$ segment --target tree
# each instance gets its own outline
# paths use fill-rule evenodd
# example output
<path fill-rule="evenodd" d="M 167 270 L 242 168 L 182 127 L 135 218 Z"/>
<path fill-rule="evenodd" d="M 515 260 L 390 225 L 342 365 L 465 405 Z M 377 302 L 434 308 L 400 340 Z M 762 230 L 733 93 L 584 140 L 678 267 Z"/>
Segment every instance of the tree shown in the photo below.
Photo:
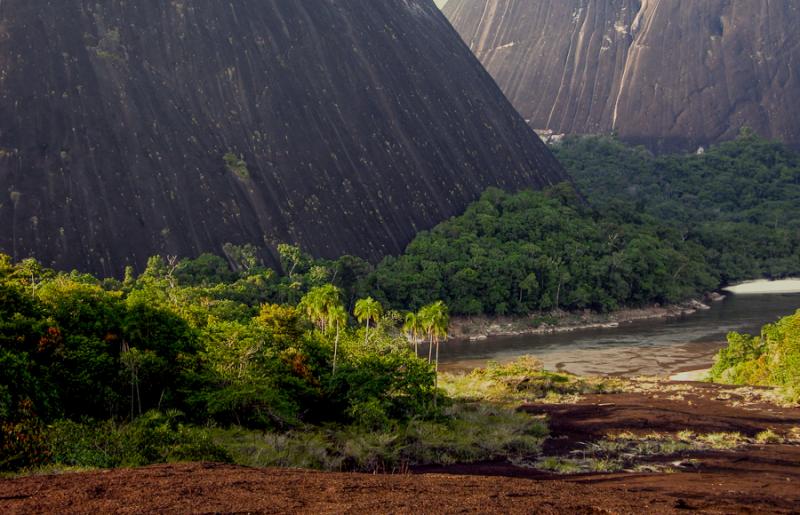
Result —
<path fill-rule="evenodd" d="M 318 326 L 322 333 L 327 333 L 335 330 L 334 353 L 332 369 L 335 376 L 341 328 L 346 325 L 348 316 L 341 300 L 341 290 L 333 285 L 328 284 L 311 289 L 301 301 L 300 306 L 305 312 L 310 320 Z"/>
<path fill-rule="evenodd" d="M 247 244 L 240 246 L 229 243 L 223 244 L 223 252 L 234 270 L 239 273 L 247 275 L 252 270 L 259 266 L 260 260 L 258 256 L 259 252 L 257 248 L 251 244 Z"/>
<path fill-rule="evenodd" d="M 292 280 L 296 269 L 303 261 L 303 255 L 301 250 L 299 247 L 287 244 L 279 244 L 277 249 L 280 257 L 281 264 L 289 279 Z"/>
<path fill-rule="evenodd" d="M 347 324 L 348 316 L 347 311 L 341 303 L 328 306 L 328 316 L 331 326 L 335 328 L 334 352 L 333 361 L 332 373 L 335 377 L 336 371 L 338 350 L 338 346 L 340 338 L 340 329 Z"/>
<path fill-rule="evenodd" d="M 358 321 L 366 324 L 365 339 L 365 345 L 368 341 L 370 325 L 371 320 L 377 322 L 380 317 L 383 313 L 383 309 L 380 303 L 371 297 L 366 297 L 368 298 L 358 300 L 356 303 L 354 313 Z"/>
<path fill-rule="evenodd" d="M 434 345 L 436 349 L 435 354 L 435 388 L 438 388 L 439 342 L 442 338 L 446 339 L 448 334 L 449 320 L 449 311 L 445 303 L 441 301 L 437 301 L 422 308 L 417 316 L 421 319 L 421 324 L 428 336 L 429 344 L 429 363 L 430 361 L 430 352 Z M 436 402 L 436 391 L 434 397 L 434 406 Z"/>
<path fill-rule="evenodd" d="M 405 317 L 405 321 L 402 329 L 408 334 L 414 345 L 415 355 L 418 355 L 418 333 L 422 330 L 420 318 L 417 313 L 412 312 L 408 312 Z"/>
<path fill-rule="evenodd" d="M 328 330 L 330 323 L 329 317 L 332 307 L 341 304 L 341 291 L 336 287 L 330 284 L 311 289 L 302 299 L 299 305 L 301 309 L 314 324 L 324 333 Z"/>

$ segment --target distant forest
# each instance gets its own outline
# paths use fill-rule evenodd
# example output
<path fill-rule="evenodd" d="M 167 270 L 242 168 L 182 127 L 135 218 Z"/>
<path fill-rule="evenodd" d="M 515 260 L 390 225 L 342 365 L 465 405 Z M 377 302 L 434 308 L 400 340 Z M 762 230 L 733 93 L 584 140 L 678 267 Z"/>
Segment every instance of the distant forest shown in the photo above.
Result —
<path fill-rule="evenodd" d="M 632 148 L 610 138 L 571 138 L 553 150 L 594 207 L 603 213 L 630 210 L 651 216 L 679 231 L 686 240 L 697 242 L 707 249 L 706 258 L 710 266 L 718 273 L 723 284 L 760 277 L 777 278 L 800 274 L 800 154 L 779 143 L 761 139 L 745 128 L 738 139 L 718 145 L 701 154 L 654 156 L 642 147 Z"/>

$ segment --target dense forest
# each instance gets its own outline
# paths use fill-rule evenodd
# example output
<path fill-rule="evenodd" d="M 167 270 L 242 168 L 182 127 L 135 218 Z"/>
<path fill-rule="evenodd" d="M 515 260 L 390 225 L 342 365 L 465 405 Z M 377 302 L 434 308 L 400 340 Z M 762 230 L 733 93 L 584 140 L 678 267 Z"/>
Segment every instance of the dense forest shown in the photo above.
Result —
<path fill-rule="evenodd" d="M 711 373 L 712 380 L 716 382 L 734 384 L 766 386 L 773 386 L 782 388 L 788 400 L 800 403 L 800 310 L 795 314 L 784 318 L 776 323 L 765 326 L 760 335 L 756 336 L 734 333 L 728 334 L 728 346 L 719 353 Z"/>
<path fill-rule="evenodd" d="M 356 299 L 349 308 L 343 290 L 324 281 L 328 272 L 302 262 L 297 248 L 281 248 L 291 272 L 279 279 L 268 269 L 245 266 L 233 273 L 221 259 L 209 256 L 186 262 L 153 258 L 144 272 L 120 281 L 44 269 L 32 259 L 16 263 L 0 254 L 0 471 L 131 466 L 174 461 L 229 461 L 252 466 L 287 466 L 336 470 L 393 471 L 415 464 L 443 464 L 536 454 L 547 431 L 545 424 L 502 403 L 483 401 L 479 391 L 460 401 L 439 384 L 438 346 L 447 335 L 449 309 L 439 300 L 413 312 L 390 311 L 370 297 Z M 504 384 L 507 373 L 498 368 L 482 383 L 518 396 L 517 387 Z M 536 366 L 513 367 L 508 374 L 524 373 L 554 381 Z M 238 249 L 243 265 L 251 263 L 252 249 Z M 268 301 L 272 296 L 285 298 L 280 304 Z M 576 381 L 563 377 L 563 385 L 569 387 Z"/>
<path fill-rule="evenodd" d="M 568 184 L 541 193 L 526 191 L 512 195 L 491 189 L 462 216 L 452 219 L 417 237 L 401 257 L 385 259 L 370 278 L 370 289 L 377 297 L 394 306 L 417 306 L 442 298 L 459 314 L 521 315 L 557 309 L 610 311 L 625 306 L 677 302 L 716 288 L 720 279 L 706 262 L 703 248 L 695 242 L 686 241 L 680 232 L 648 215 L 640 215 L 629 209 L 616 209 L 602 213 L 578 197 Z"/>
<path fill-rule="evenodd" d="M 707 249 L 706 258 L 710 266 L 719 273 L 722 282 L 727 283 L 760 277 L 778 278 L 800 274 L 800 154 L 779 143 L 761 139 L 745 128 L 736 140 L 723 143 L 696 155 L 654 155 L 641 147 L 632 148 L 608 137 L 569 138 L 553 149 L 591 204 L 603 213 L 629 209 L 651 216 L 679 231 L 685 240 L 697 243 Z"/>

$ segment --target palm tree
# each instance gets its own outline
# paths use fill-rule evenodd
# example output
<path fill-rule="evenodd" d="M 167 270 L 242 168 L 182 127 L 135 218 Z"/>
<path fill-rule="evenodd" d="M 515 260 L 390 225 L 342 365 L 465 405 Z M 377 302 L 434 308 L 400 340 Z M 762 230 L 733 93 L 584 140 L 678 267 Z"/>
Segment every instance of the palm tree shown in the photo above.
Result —
<path fill-rule="evenodd" d="M 358 300 L 355 305 L 354 313 L 357 319 L 361 323 L 366 323 L 365 344 L 368 344 L 368 339 L 370 326 L 370 322 L 374 320 L 376 324 L 380 317 L 383 313 L 383 309 L 380 303 L 371 297 L 366 297 L 368 298 Z"/>
<path fill-rule="evenodd" d="M 341 302 L 336 304 L 330 305 L 328 309 L 328 318 L 332 326 L 335 327 L 335 337 L 333 363 L 333 374 L 335 377 L 338 351 L 338 345 L 340 337 L 340 329 L 347 324 L 348 316 L 347 310 L 346 310 Z"/>
<path fill-rule="evenodd" d="M 414 345 L 415 353 L 418 357 L 418 334 L 422 328 L 421 325 L 421 320 L 417 313 L 412 312 L 408 312 L 405 317 L 405 322 L 402 329 L 409 335 Z"/>
<path fill-rule="evenodd" d="M 320 297 L 316 291 L 312 289 L 302 298 L 298 305 L 300 309 L 312 323 L 321 328 L 322 323 L 320 318 L 321 310 Z"/>
<path fill-rule="evenodd" d="M 341 328 L 347 324 L 348 314 L 342 303 L 340 289 L 330 284 L 327 284 L 310 290 L 303 298 L 300 303 L 301 308 L 323 334 L 335 329 L 333 365 L 333 373 L 335 376 Z"/>
<path fill-rule="evenodd" d="M 305 313 L 309 320 L 316 325 L 323 333 L 327 332 L 331 307 L 341 303 L 341 294 L 340 289 L 330 284 L 311 289 L 302 299 L 299 306 Z"/>
<path fill-rule="evenodd" d="M 429 347 L 428 358 L 428 362 L 431 363 L 433 359 L 433 336 L 432 334 L 435 323 L 435 314 L 433 308 L 433 303 L 422 307 L 416 315 L 420 327 L 426 335 Z"/>
<path fill-rule="evenodd" d="M 449 320 L 449 311 L 445 303 L 441 301 L 436 301 L 438 302 L 422 307 L 417 317 L 421 318 L 421 324 L 428 336 L 429 346 L 429 363 L 431 360 L 431 354 L 434 344 L 436 349 L 435 358 L 435 378 L 434 407 L 436 404 L 438 389 L 439 344 L 442 338 L 446 339 L 448 334 Z"/>

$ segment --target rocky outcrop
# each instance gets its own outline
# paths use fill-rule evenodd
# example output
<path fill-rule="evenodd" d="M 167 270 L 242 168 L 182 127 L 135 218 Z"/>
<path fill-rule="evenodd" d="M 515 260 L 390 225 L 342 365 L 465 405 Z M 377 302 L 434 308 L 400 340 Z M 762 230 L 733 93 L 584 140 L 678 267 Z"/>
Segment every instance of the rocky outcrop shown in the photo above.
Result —
<path fill-rule="evenodd" d="M 749 126 L 762 135 L 800 146 L 800 118 L 795 107 L 800 104 L 800 2 L 787 0 L 450 0 L 443 10 L 470 47 L 487 68 L 517 108 L 535 129 L 546 129 L 558 133 L 616 133 L 625 140 L 663 149 L 691 149 L 736 136 L 742 126 Z"/>
<path fill-rule="evenodd" d="M 510 189 L 543 186 L 565 180 L 564 172 L 519 116 L 431 0 L 372 0 L 368 2 L 227 0 L 68 0 L 0 0 L 0 251 L 19 257 L 34 256 L 53 266 L 114 275 L 156 253 L 186 256 L 208 251 L 220 253 L 223 243 L 269 245 L 294 242 L 317 256 L 332 258 L 348 252 L 372 259 L 401 251 L 414 234 L 458 213 L 489 185 Z"/>

